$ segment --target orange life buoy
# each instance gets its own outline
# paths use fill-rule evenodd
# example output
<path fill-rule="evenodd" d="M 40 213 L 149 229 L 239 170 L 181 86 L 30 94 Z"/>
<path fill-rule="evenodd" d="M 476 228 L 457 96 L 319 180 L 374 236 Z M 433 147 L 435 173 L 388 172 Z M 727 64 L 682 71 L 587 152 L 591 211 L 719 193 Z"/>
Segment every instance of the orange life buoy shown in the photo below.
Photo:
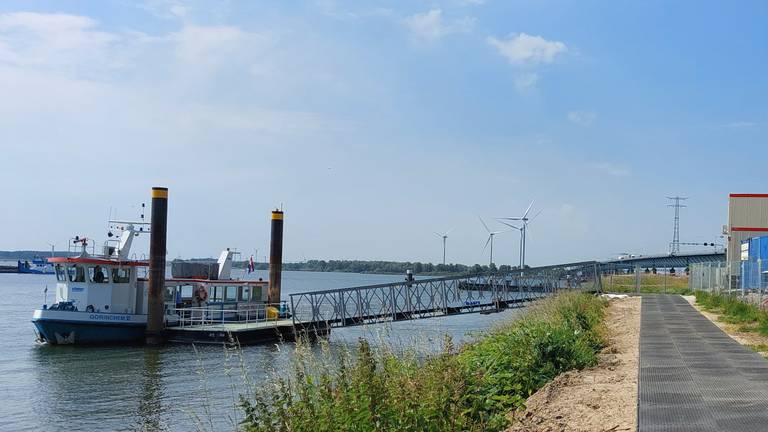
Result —
<path fill-rule="evenodd" d="M 205 287 L 199 287 L 197 291 L 197 297 L 199 300 L 200 301 L 206 301 L 208 297 L 208 293 Z"/>

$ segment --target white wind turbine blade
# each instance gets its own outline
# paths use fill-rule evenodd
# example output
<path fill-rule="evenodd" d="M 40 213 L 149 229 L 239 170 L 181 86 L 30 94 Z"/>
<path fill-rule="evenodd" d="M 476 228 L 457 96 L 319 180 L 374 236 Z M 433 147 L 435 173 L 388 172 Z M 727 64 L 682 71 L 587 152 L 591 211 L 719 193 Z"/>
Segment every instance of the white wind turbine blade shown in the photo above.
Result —
<path fill-rule="evenodd" d="M 443 234 L 441 234 L 437 232 L 433 232 L 435 235 L 441 238 L 443 237 Z"/>
<path fill-rule="evenodd" d="M 541 214 L 543 210 L 539 210 L 532 218 L 530 218 L 528 222 L 530 223 L 531 222 L 535 219 Z"/>
<path fill-rule="evenodd" d="M 484 221 L 479 215 L 478 217 L 482 224 L 485 228 L 488 233 L 490 234 L 491 232 L 487 225 Z"/>
<path fill-rule="evenodd" d="M 450 233 L 456 228 L 454 227 L 452 227 L 452 228 L 446 231 L 444 235 L 446 236 Z"/>
<path fill-rule="evenodd" d="M 522 219 L 525 219 L 530 211 L 534 203 L 534 201 L 533 200 L 530 204 L 522 217 Z"/>
<path fill-rule="evenodd" d="M 499 220 L 496 220 L 500 223 L 507 226 L 515 229 L 520 230 L 521 228 L 503 221 Z"/>
<path fill-rule="evenodd" d="M 491 240 L 492 236 L 490 234 L 487 240 L 481 253 L 481 255 L 484 254 L 485 251 L 487 247 Z"/>

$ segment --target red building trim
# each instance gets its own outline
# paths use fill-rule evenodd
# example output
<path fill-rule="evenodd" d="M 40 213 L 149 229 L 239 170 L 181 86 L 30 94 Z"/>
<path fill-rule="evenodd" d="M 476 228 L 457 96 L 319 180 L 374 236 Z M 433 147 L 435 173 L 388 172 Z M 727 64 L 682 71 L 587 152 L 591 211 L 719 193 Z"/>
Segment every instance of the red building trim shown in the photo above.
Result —
<path fill-rule="evenodd" d="M 148 266 L 148 262 L 138 261 L 120 261 L 103 259 L 91 258 L 69 257 L 52 257 L 47 259 L 49 263 L 69 264 L 87 264 L 111 266 L 128 266 L 137 267 Z"/>
<path fill-rule="evenodd" d="M 739 232 L 737 231 L 744 232 L 768 232 L 768 228 L 748 227 L 732 227 L 731 230 L 733 232 Z"/>
<path fill-rule="evenodd" d="M 768 194 L 749 194 L 731 193 L 729 196 L 732 198 L 768 198 Z"/>

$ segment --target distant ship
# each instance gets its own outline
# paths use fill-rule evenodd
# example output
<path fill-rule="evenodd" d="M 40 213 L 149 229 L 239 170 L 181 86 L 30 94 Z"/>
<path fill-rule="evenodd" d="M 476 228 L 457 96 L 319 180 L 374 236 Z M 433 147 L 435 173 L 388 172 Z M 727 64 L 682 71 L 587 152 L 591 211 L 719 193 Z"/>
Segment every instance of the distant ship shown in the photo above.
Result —
<path fill-rule="evenodd" d="M 55 272 L 53 264 L 44 259 L 40 257 L 35 257 L 31 263 L 27 260 L 23 261 L 19 260 L 17 262 L 18 269 L 18 273 L 31 274 L 54 274 Z"/>

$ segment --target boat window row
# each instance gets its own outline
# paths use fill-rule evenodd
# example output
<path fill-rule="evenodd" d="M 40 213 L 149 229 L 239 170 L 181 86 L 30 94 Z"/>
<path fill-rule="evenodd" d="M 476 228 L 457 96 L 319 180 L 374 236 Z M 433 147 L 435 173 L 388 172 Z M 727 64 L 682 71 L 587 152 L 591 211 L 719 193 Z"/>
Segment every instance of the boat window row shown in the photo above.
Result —
<path fill-rule="evenodd" d="M 165 301 L 179 303 L 189 303 L 202 299 L 201 290 L 205 288 L 205 301 L 208 303 L 225 302 L 260 302 L 262 299 L 262 288 L 258 286 L 254 287 L 248 286 L 199 286 L 191 285 L 187 285 L 175 286 L 166 288 Z"/>
<path fill-rule="evenodd" d="M 55 269 L 57 280 L 61 282 L 76 282 L 105 283 L 109 283 L 110 279 L 114 283 L 129 283 L 131 276 L 131 268 L 128 267 L 124 268 L 117 267 L 113 268 L 104 267 L 99 265 L 86 267 L 81 265 L 64 266 L 60 264 L 56 264 Z"/>

